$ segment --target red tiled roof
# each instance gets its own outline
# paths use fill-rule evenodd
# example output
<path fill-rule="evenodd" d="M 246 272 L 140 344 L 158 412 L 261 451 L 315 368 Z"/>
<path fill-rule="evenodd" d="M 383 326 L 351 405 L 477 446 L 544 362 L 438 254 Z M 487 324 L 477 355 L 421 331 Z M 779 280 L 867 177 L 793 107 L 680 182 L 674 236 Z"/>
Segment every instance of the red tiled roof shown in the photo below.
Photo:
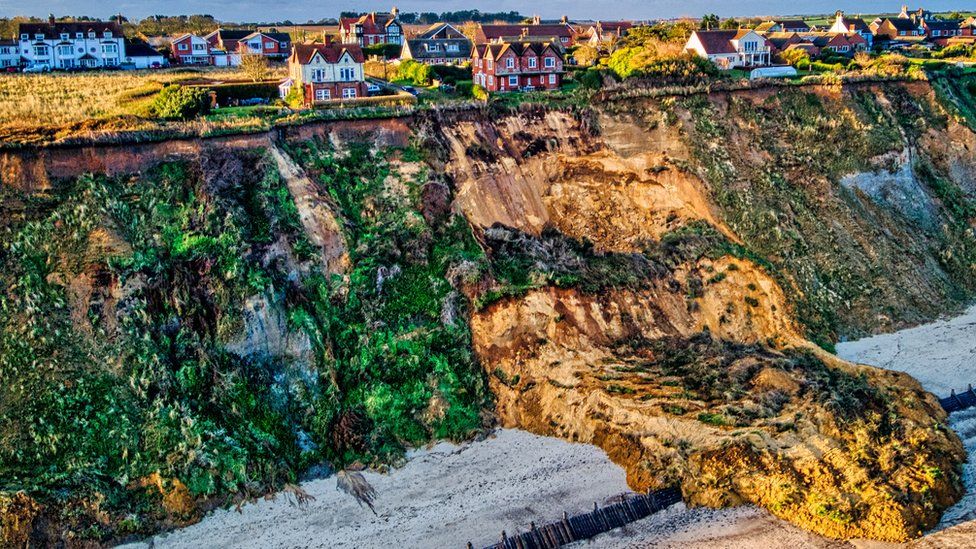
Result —
<path fill-rule="evenodd" d="M 731 40 L 738 38 L 741 31 L 733 30 L 718 30 L 716 31 L 696 31 L 697 36 L 707 54 L 715 54 L 736 53 L 735 47 L 731 44 Z"/>
<path fill-rule="evenodd" d="M 318 53 L 329 63 L 337 63 L 344 53 L 349 53 L 353 60 L 358 63 L 362 63 L 366 60 L 361 49 L 358 45 L 332 43 L 334 44 L 296 44 L 293 50 L 292 57 L 296 59 L 299 64 L 309 64 L 314 55 Z"/>
<path fill-rule="evenodd" d="M 488 41 L 506 38 L 514 38 L 523 36 L 524 31 L 526 36 L 535 37 L 571 37 L 575 34 L 575 30 L 568 24 L 542 24 L 538 25 L 530 24 L 523 25 L 513 24 L 491 24 L 489 25 L 479 25 L 477 36 L 479 41 Z"/>

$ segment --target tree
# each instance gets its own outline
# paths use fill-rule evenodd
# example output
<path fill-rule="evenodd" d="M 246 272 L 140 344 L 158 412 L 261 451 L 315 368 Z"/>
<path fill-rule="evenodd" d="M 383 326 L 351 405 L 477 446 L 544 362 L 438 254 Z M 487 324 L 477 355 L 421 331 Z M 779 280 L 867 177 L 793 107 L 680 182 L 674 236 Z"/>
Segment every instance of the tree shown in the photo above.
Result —
<path fill-rule="evenodd" d="M 150 106 L 150 113 L 157 118 L 186 120 L 208 112 L 210 107 L 210 99 L 207 90 L 202 88 L 177 85 L 169 85 L 162 89 L 153 100 Z"/>
<path fill-rule="evenodd" d="M 411 60 L 406 60 L 401 62 L 397 68 L 396 76 L 396 80 L 403 80 L 408 81 L 415 85 L 424 86 L 430 85 L 431 79 L 431 69 L 428 65 Z"/>
<path fill-rule="evenodd" d="M 574 58 L 579 65 L 587 67 L 592 66 L 599 58 L 599 52 L 595 47 L 588 45 L 584 45 L 577 48 L 573 54 Z"/>
<path fill-rule="evenodd" d="M 290 89 L 284 100 L 286 104 L 293 108 L 298 109 L 305 107 L 303 86 L 296 83 Z"/>
<path fill-rule="evenodd" d="M 714 14 L 707 14 L 702 17 L 700 24 L 700 29 L 710 30 L 718 28 L 720 24 L 720 20 L 718 16 Z"/>
<path fill-rule="evenodd" d="M 725 30 L 736 30 L 740 28 L 739 22 L 734 18 L 729 18 L 723 21 L 722 21 L 720 25 L 720 29 Z"/>
<path fill-rule="evenodd" d="M 256 82 L 264 80 L 268 77 L 269 71 L 269 63 L 266 57 L 260 54 L 250 53 L 245 53 L 241 55 L 240 69 L 253 81 Z"/>

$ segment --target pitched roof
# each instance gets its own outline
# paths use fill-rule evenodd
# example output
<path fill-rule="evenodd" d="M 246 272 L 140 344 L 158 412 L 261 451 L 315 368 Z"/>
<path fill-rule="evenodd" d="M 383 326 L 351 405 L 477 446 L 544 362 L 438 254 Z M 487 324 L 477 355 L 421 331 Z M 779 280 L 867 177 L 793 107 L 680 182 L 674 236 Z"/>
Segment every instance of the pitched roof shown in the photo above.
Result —
<path fill-rule="evenodd" d="M 370 13 L 356 17 L 348 17 L 340 19 L 340 28 L 344 29 L 348 31 L 353 25 L 358 24 L 362 25 L 364 34 L 377 34 L 385 31 L 386 27 L 394 23 L 399 23 L 397 16 L 391 13 L 375 12 Z"/>
<path fill-rule="evenodd" d="M 930 29 L 937 30 L 957 30 L 961 28 L 961 24 L 960 21 L 954 21 L 938 20 L 932 19 L 934 20 L 926 20 L 924 25 Z"/>
<path fill-rule="evenodd" d="M 492 58 L 496 59 L 510 50 L 518 56 L 521 56 L 528 52 L 534 53 L 536 55 L 542 55 L 546 49 L 551 49 L 557 56 L 562 57 L 562 51 L 561 47 L 549 42 L 520 41 L 522 42 L 510 42 L 479 44 L 476 48 L 477 56 L 484 57 L 490 53 Z"/>
<path fill-rule="evenodd" d="M 551 38 L 549 37 L 569 38 L 575 34 L 575 30 L 568 24 L 528 24 L 524 25 L 512 24 L 482 24 L 478 26 L 477 35 L 477 42 L 484 42 L 508 38 L 516 38 L 524 36 Z"/>
<path fill-rule="evenodd" d="M 465 36 L 461 32 L 452 25 L 448 23 L 435 23 L 422 32 L 417 35 L 416 38 L 421 39 L 433 39 L 456 38 L 462 38 Z"/>
<path fill-rule="evenodd" d="M 472 46 L 471 41 L 462 37 L 463 38 L 439 39 L 408 39 L 407 43 L 411 56 L 416 59 L 460 58 L 465 60 L 471 56 Z M 458 47 L 457 51 L 446 51 L 446 45 L 455 43 Z M 436 45 L 439 49 L 436 51 L 431 51 L 429 47 Z"/>
<path fill-rule="evenodd" d="M 291 38 L 288 33 L 274 32 L 265 32 L 255 31 L 241 38 L 240 40 L 248 40 L 257 36 L 264 36 L 272 39 L 278 42 L 290 42 Z"/>
<path fill-rule="evenodd" d="M 731 44 L 731 40 L 735 39 L 740 32 L 736 30 L 718 30 L 714 31 L 695 31 L 695 34 L 705 50 L 709 54 L 715 54 L 736 53 L 735 47 Z"/>
<path fill-rule="evenodd" d="M 95 21 L 77 22 L 33 23 L 21 23 L 18 27 L 18 34 L 29 34 L 33 40 L 34 35 L 38 34 L 42 34 L 48 39 L 55 39 L 60 37 L 60 34 L 66 33 L 72 35 L 80 32 L 86 35 L 90 32 L 94 32 L 100 35 L 106 32 L 110 32 L 113 36 L 122 37 L 123 33 L 122 27 L 117 22 Z"/>
<path fill-rule="evenodd" d="M 887 21 L 897 30 L 900 31 L 910 31 L 918 29 L 918 25 L 910 19 L 904 18 L 888 18 L 884 20 Z"/>
<path fill-rule="evenodd" d="M 845 28 L 855 32 L 869 32 L 869 28 L 867 23 L 863 19 L 859 18 L 852 18 L 842 17 L 841 21 Z"/>
<path fill-rule="evenodd" d="M 162 55 L 145 42 L 139 41 L 125 40 L 125 52 L 127 57 L 161 57 Z"/>
<path fill-rule="evenodd" d="M 221 40 L 240 40 L 255 33 L 254 31 L 246 29 L 228 29 L 218 28 L 218 29 L 205 36 L 207 37 L 216 36 Z"/>
<path fill-rule="evenodd" d="M 782 27 L 787 29 L 804 28 L 809 29 L 810 27 L 806 22 L 800 19 L 775 19 L 774 22 L 778 24 Z"/>
<path fill-rule="evenodd" d="M 361 49 L 358 45 L 350 44 L 331 43 L 333 44 L 296 44 L 293 49 L 292 57 L 296 59 L 299 64 L 309 64 L 316 53 L 321 55 L 327 63 L 336 63 L 347 52 L 355 63 L 362 63 L 366 60 Z"/>

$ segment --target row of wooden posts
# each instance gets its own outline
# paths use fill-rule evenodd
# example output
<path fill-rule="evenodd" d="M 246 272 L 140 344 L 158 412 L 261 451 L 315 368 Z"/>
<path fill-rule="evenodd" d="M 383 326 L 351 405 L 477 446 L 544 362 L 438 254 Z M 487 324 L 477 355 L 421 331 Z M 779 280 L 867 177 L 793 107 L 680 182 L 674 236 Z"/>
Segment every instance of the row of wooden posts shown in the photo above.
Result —
<path fill-rule="evenodd" d="M 976 406 L 976 392 L 974 392 L 973 386 L 969 383 L 967 391 L 958 394 L 952 389 L 950 396 L 945 398 L 940 399 L 940 403 L 945 410 L 950 413 Z"/>
<path fill-rule="evenodd" d="M 631 496 L 619 502 L 600 508 L 595 502 L 593 511 L 569 517 L 564 511 L 562 520 L 538 527 L 532 522 L 528 531 L 509 536 L 504 530 L 499 542 L 484 549 L 555 549 L 569 543 L 587 539 L 646 517 L 681 501 L 681 491 L 675 487 Z M 468 549 L 473 549 L 472 543 L 468 542 Z"/>

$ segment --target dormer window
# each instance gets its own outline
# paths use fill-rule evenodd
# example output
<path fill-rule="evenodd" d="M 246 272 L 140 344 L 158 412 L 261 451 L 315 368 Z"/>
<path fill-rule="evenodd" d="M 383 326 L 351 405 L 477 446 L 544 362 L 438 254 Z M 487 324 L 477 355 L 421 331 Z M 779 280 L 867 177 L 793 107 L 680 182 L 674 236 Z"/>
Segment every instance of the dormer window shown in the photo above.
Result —
<path fill-rule="evenodd" d="M 96 34 L 94 31 L 90 31 L 88 34 L 88 38 L 92 39 L 96 38 Z"/>
<path fill-rule="evenodd" d="M 546 57 L 544 63 L 546 68 L 551 68 L 555 67 L 555 59 L 551 57 Z"/>
<path fill-rule="evenodd" d="M 514 68 L 514 59 L 510 57 L 506 59 L 506 67 L 509 68 L 509 69 Z"/>
<path fill-rule="evenodd" d="M 61 40 L 68 40 L 70 35 L 68 34 L 70 33 L 61 33 L 60 36 Z"/>
<path fill-rule="evenodd" d="M 109 31 L 105 31 L 104 34 L 104 38 L 112 38 L 113 34 Z"/>
<path fill-rule="evenodd" d="M 26 41 L 29 40 L 29 35 L 27 34 L 22 34 L 21 33 L 20 38 L 22 41 Z"/>
<path fill-rule="evenodd" d="M 44 35 L 40 33 L 36 34 L 35 35 L 35 39 L 38 40 L 42 40 L 44 39 Z"/>
<path fill-rule="evenodd" d="M 77 32 L 75 36 L 76 39 L 82 39 L 84 35 L 83 34 L 82 32 Z"/>

